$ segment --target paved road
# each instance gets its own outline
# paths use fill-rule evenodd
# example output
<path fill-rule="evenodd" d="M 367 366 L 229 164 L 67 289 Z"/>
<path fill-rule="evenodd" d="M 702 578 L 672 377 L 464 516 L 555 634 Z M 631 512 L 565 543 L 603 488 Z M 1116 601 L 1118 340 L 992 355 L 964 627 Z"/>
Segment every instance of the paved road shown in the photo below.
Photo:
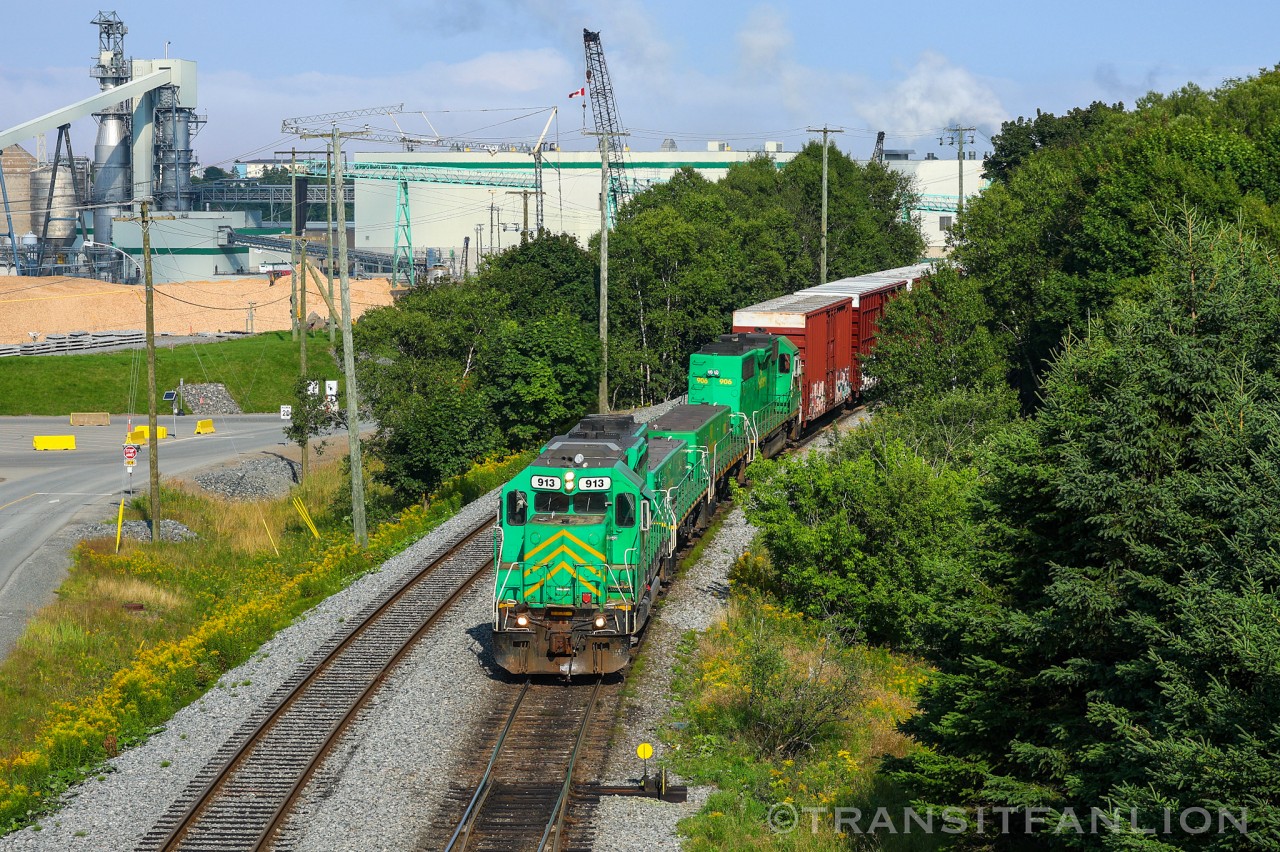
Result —
<path fill-rule="evenodd" d="M 126 430 L 125 417 L 113 415 L 111 427 L 69 427 L 67 417 L 0 417 L 0 660 L 9 653 L 30 616 L 50 600 L 68 571 L 68 550 L 75 542 L 62 529 L 72 523 L 112 520 L 127 483 L 122 446 Z M 241 415 L 214 418 L 216 434 L 194 437 L 195 417 L 159 418 L 172 435 L 161 442 L 159 451 L 161 475 L 171 476 L 285 444 L 279 415 Z M 76 451 L 33 451 L 33 435 L 76 435 Z M 143 444 L 132 477 L 134 490 L 145 490 L 149 480 L 149 457 Z"/>

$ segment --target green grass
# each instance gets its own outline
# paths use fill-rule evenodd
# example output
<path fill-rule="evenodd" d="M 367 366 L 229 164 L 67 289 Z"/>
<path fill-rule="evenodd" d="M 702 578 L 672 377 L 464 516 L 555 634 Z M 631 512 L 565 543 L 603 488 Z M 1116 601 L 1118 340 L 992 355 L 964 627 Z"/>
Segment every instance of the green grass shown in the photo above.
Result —
<path fill-rule="evenodd" d="M 755 598 L 734 595 L 726 622 L 703 633 L 687 632 L 677 646 L 673 686 L 676 724 L 663 734 L 669 748 L 663 761 L 692 784 L 713 784 L 718 788 L 698 814 L 681 821 L 680 829 L 690 850 L 806 850 L 878 849 L 919 852 L 936 848 L 936 838 L 919 834 L 861 836 L 835 826 L 836 808 L 857 808 L 866 816 L 860 825 L 866 829 L 878 807 L 900 816 L 906 801 L 890 781 L 876 772 L 883 754 L 905 755 L 918 746 L 897 730 L 898 723 L 914 711 L 915 692 L 929 672 L 922 663 L 881 648 L 838 646 L 826 657 L 824 625 Z M 788 752 L 761 748 L 761 709 L 771 704 L 770 724 L 789 713 L 804 714 L 808 704 L 788 702 L 805 694 L 796 687 L 821 665 L 827 666 L 822 683 L 842 682 L 843 717 L 824 726 L 808 747 Z M 752 658 L 776 648 L 775 665 L 767 690 L 753 690 Z M 803 821 L 784 832 L 771 827 L 770 815 L 792 810 Z M 802 808 L 819 808 L 816 828 L 811 814 Z"/>
<path fill-rule="evenodd" d="M 147 404 L 145 351 L 140 349 L 109 353 L 9 358 L 0 361 L 0 415 L 64 415 L 74 411 L 106 411 L 118 414 L 145 411 Z M 223 383 L 244 412 L 272 412 L 291 401 L 293 383 L 299 372 L 299 345 L 288 332 L 272 332 L 234 340 L 156 349 L 156 374 L 158 393 L 178 387 L 179 378 L 189 383 Z M 330 355 L 327 332 L 315 332 L 308 336 L 308 365 L 341 381 L 341 370 Z"/>
<path fill-rule="evenodd" d="M 395 522 L 370 530 L 370 549 L 358 551 L 334 498 L 346 488 L 338 456 L 327 458 L 295 492 L 309 507 L 322 538 L 312 538 L 288 498 L 252 503 L 229 502 L 190 491 L 167 489 L 162 492 L 164 516 L 181 521 L 201 536 L 196 541 L 146 544 L 126 539 L 117 555 L 113 536 L 82 543 L 56 601 L 36 614 L 14 650 L 0 665 L 0 834 L 21 827 L 52 806 L 70 783 L 99 771 L 99 761 L 140 738 L 221 679 L 222 675 L 257 651 L 262 642 L 301 613 L 453 516 L 458 508 L 501 483 L 530 462 L 528 454 L 484 461 L 442 486 L 426 507 L 410 507 Z M 127 509 L 130 517 L 144 516 L 148 502 L 139 498 Z M 252 684 L 246 679 L 222 685 L 229 689 Z"/>

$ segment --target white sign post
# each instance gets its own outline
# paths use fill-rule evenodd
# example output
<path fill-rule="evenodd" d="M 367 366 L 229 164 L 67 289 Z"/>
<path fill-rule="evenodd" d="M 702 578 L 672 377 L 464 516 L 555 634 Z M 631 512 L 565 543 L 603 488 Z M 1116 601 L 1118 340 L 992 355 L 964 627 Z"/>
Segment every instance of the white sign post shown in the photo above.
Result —
<path fill-rule="evenodd" d="M 291 420 L 292 414 L 292 405 L 280 405 L 280 418 L 283 420 Z"/>
<path fill-rule="evenodd" d="M 132 485 L 131 481 L 137 457 L 138 447 L 132 444 L 125 444 L 123 448 L 124 463 L 128 481 L 127 490 L 132 495 Z"/>

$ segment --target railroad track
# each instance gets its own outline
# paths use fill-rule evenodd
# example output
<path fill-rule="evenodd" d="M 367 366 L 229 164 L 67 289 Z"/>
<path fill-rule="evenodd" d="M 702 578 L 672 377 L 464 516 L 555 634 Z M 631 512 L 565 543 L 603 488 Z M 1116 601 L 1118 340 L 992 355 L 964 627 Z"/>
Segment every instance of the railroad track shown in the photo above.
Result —
<path fill-rule="evenodd" d="M 168 850 L 250 850 L 269 846 L 314 771 L 389 673 L 439 618 L 483 576 L 492 559 L 491 520 L 486 520 L 438 556 L 429 557 L 413 575 L 368 605 L 350 630 L 318 650 L 218 752 L 136 847 L 141 852 Z"/>
<path fill-rule="evenodd" d="M 569 813 L 574 775 L 586 750 L 598 757 L 605 729 L 600 728 L 596 708 L 620 690 L 620 681 L 609 689 L 602 677 L 590 683 L 577 684 L 525 682 L 519 690 L 499 732 L 488 763 L 444 849 L 448 852 L 506 852 L 516 849 L 556 852 L 571 848 Z"/>

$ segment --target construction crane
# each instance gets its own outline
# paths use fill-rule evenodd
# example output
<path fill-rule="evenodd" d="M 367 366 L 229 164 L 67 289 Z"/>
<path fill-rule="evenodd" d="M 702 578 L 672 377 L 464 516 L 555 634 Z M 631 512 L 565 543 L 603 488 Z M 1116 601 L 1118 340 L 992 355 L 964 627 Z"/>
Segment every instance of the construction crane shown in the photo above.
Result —
<path fill-rule="evenodd" d="M 886 131 L 878 131 L 876 140 L 870 160 L 874 162 L 884 163 L 884 143 Z"/>
<path fill-rule="evenodd" d="M 596 134 L 603 138 L 602 149 L 607 157 L 607 167 L 609 175 L 609 197 L 607 201 L 613 214 L 631 197 L 632 188 L 627 176 L 622 139 L 624 132 L 618 116 L 616 104 L 600 38 L 600 33 L 583 29 L 583 36 L 586 59 L 587 80 Z"/>
<path fill-rule="evenodd" d="M 318 132 L 328 132 L 336 122 L 374 115 L 389 115 L 403 111 L 403 103 L 395 105 L 374 107 L 284 119 L 281 126 L 281 133 L 293 135 L 301 135 L 317 132 L 316 125 L 327 125 Z"/>
<path fill-rule="evenodd" d="M 335 122 L 374 115 L 387 116 L 396 127 L 396 132 L 370 128 L 366 125 L 359 133 L 361 139 L 367 141 L 402 145 L 406 151 L 413 151 L 416 147 L 425 145 L 451 148 L 455 150 L 477 149 L 494 153 L 498 151 L 531 152 L 530 145 L 519 143 L 501 143 L 437 136 L 423 136 L 404 132 L 395 119 L 396 115 L 405 114 L 404 103 L 393 105 L 352 110 L 286 119 L 282 123 L 282 133 L 300 135 L 329 131 Z"/>
<path fill-rule="evenodd" d="M 553 107 L 551 113 L 544 128 L 533 149 L 535 186 L 535 235 L 540 236 L 544 233 L 544 190 L 542 154 L 544 141 L 552 122 L 557 115 L 558 107 Z"/>

